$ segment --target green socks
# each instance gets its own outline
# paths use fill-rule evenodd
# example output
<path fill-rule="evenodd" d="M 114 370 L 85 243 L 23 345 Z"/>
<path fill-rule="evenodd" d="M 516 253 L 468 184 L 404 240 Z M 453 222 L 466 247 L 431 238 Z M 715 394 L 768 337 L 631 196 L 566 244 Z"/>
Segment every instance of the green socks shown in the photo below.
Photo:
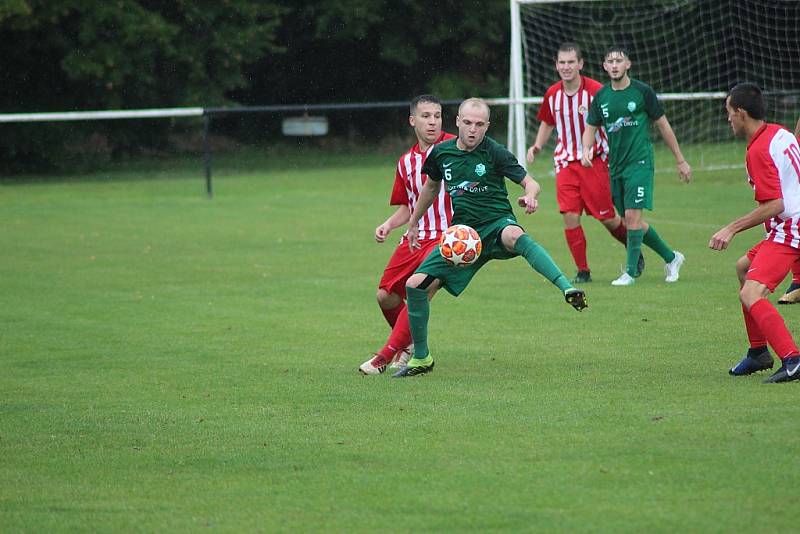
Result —
<path fill-rule="evenodd" d="M 427 342 L 428 325 L 430 310 L 430 306 L 427 291 L 421 289 L 410 287 L 406 287 L 407 305 L 407 310 L 410 329 L 414 343 L 414 359 L 425 359 L 429 354 Z"/>
<path fill-rule="evenodd" d="M 663 241 L 652 225 L 650 225 L 647 232 L 643 237 L 643 243 L 656 252 L 667 263 L 671 262 L 674 259 L 675 255 L 674 251 Z M 630 265 L 630 253 L 628 259 L 628 265 Z"/>
<path fill-rule="evenodd" d="M 531 267 L 559 288 L 562 292 L 573 287 L 554 262 L 545 249 L 538 244 L 527 234 L 523 234 L 516 242 L 514 249 L 517 253 L 524 257 Z"/>
<path fill-rule="evenodd" d="M 633 230 L 629 228 L 627 231 L 627 245 L 626 272 L 632 277 L 638 276 L 638 263 L 643 240 L 644 230 L 642 229 Z"/>

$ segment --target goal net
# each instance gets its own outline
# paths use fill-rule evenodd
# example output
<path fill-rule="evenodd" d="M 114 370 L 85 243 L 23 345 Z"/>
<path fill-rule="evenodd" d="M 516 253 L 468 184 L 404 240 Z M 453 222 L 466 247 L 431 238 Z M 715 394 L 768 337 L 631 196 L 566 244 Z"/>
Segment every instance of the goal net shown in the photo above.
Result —
<path fill-rule="evenodd" d="M 630 76 L 649 84 L 657 92 L 687 160 L 697 169 L 740 165 L 743 160 L 742 146 L 734 143 L 724 110 L 724 96 L 733 84 L 744 81 L 754 82 L 764 90 L 767 103 L 767 121 L 781 123 L 793 130 L 800 112 L 800 1 L 790 0 L 511 0 L 511 28 L 512 34 L 510 100 L 516 103 L 510 113 L 509 142 L 516 155 L 523 156 L 526 145 L 533 142 L 538 125 L 536 114 L 544 91 L 559 78 L 553 63 L 557 49 L 563 41 L 573 41 L 582 48 L 584 59 L 583 74 L 605 83 L 609 80 L 602 68 L 603 52 L 609 45 L 622 45 L 628 50 L 632 61 Z M 661 140 L 654 127 L 651 132 L 658 153 Z"/>

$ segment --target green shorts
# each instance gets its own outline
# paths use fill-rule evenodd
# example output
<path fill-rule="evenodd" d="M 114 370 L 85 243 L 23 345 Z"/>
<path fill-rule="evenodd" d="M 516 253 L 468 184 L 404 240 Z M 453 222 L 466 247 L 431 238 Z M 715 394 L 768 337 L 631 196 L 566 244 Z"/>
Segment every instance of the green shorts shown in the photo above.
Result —
<path fill-rule="evenodd" d="M 480 236 L 482 243 L 482 252 L 478 259 L 473 264 L 462 267 L 455 267 L 448 264 L 441 255 L 437 245 L 417 269 L 415 273 L 424 273 L 439 279 L 445 289 L 454 296 L 460 295 L 466 288 L 474 275 L 491 259 L 505 260 L 518 256 L 518 254 L 507 250 L 501 242 L 501 235 L 504 228 L 508 226 L 520 226 L 513 215 L 508 215 L 490 222 L 479 227 L 474 227 Z"/>
<path fill-rule="evenodd" d="M 644 209 L 653 210 L 654 166 L 650 160 L 625 167 L 620 173 L 614 173 L 611 177 L 611 190 L 613 203 L 619 214 L 624 217 L 625 209 Z"/>

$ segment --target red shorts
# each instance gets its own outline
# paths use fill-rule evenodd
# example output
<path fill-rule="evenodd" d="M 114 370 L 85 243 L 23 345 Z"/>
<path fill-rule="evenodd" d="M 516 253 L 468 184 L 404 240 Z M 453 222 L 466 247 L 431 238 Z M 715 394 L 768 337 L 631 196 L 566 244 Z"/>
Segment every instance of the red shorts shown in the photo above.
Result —
<path fill-rule="evenodd" d="M 746 275 L 746 279 L 758 282 L 768 287 L 772 293 L 787 274 L 800 260 L 800 250 L 787 245 L 765 240 L 760 242 L 748 251 L 747 258 L 752 262 Z"/>
<path fill-rule="evenodd" d="M 560 169 L 556 175 L 557 202 L 561 213 L 567 212 L 581 214 L 585 212 L 599 220 L 611 219 L 616 215 L 611 195 L 609 174 L 607 163 L 596 157 L 591 168 L 583 167 L 579 161 L 570 162 L 567 167 Z"/>
<path fill-rule="evenodd" d="M 388 292 L 397 294 L 405 298 L 406 294 L 405 286 L 408 279 L 422 262 L 439 243 L 439 237 L 434 239 L 420 240 L 421 247 L 412 251 L 409 248 L 407 240 L 403 239 L 394 252 L 386 266 L 378 287 Z"/>

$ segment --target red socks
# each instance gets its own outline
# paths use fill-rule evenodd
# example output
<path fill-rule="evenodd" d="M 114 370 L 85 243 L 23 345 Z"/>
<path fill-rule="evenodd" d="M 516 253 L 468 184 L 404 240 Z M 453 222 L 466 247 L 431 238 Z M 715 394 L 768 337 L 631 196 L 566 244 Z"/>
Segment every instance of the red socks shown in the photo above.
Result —
<path fill-rule="evenodd" d="M 623 220 L 618 227 L 614 229 L 609 231 L 613 237 L 623 244 L 623 246 L 627 246 L 627 228 Z"/>
<path fill-rule="evenodd" d="M 772 304 L 766 299 L 762 298 L 755 302 L 749 309 L 749 314 L 770 345 L 774 349 L 777 356 L 782 359 L 800 353 L 790 333 L 787 328 L 783 319 Z M 745 320 L 747 326 L 747 314 L 745 314 Z M 748 327 L 748 337 L 750 334 Z"/>
<path fill-rule="evenodd" d="M 385 345 L 376 353 L 388 364 L 398 351 L 407 347 L 412 341 L 408 318 L 407 309 L 404 304 L 402 307 L 397 307 L 402 309 L 402 313 L 397 316 L 397 320 Z"/>
<path fill-rule="evenodd" d="M 751 348 L 762 347 L 767 346 L 767 340 L 758 326 L 750 313 L 744 305 L 742 305 L 742 310 L 749 343 Z"/>
<path fill-rule="evenodd" d="M 393 328 L 399 316 L 405 309 L 405 303 L 401 301 L 401 304 L 391 309 L 385 309 L 381 307 L 381 310 L 390 327 Z"/>
<path fill-rule="evenodd" d="M 585 271 L 589 271 L 586 250 L 586 240 L 584 232 L 581 226 L 578 227 L 564 230 L 565 238 L 578 270 Z"/>

